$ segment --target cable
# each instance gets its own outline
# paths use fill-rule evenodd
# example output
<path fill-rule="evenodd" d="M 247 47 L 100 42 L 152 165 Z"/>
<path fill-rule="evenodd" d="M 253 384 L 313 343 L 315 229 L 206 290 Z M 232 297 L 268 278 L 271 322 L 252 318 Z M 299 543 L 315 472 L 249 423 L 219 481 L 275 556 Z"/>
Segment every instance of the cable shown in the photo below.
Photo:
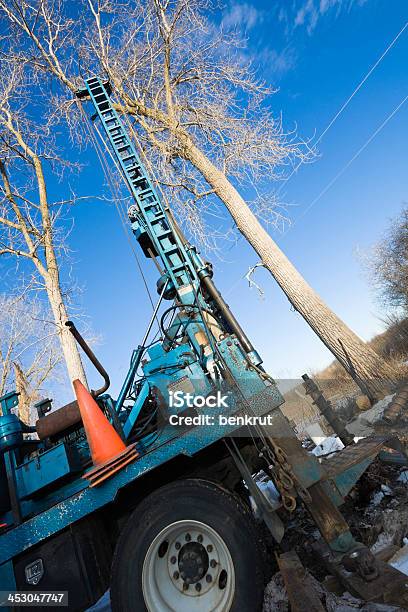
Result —
<path fill-rule="evenodd" d="M 322 139 L 346 108 L 354 97 L 381 62 L 391 49 L 408 26 L 408 21 L 405 24 L 375 63 L 366 74 L 352 93 L 343 104 L 320 135 L 316 142 L 314 144 L 315 147 Z M 289 181 L 304 162 L 303 158 L 289 175 L 287 179 L 282 183 L 277 191 L 277 196 L 285 185 L 286 186 Z"/>
<path fill-rule="evenodd" d="M 129 230 L 128 225 L 126 222 L 126 214 L 120 202 L 120 198 L 118 196 L 117 189 L 114 187 L 106 167 L 106 159 L 103 164 L 99 155 L 99 157 L 101 164 L 105 171 L 105 176 L 106 176 L 111 190 L 114 197 L 114 202 L 118 212 L 127 239 L 129 243 L 141 275 L 153 310 L 155 306 L 139 259 L 134 247 L 133 241 L 129 235 Z M 121 176 L 124 176 L 120 168 L 112 154 L 101 133 L 96 125 L 94 125 L 100 139 L 104 145 L 106 151 L 107 151 L 116 167 L 119 171 Z"/>
<path fill-rule="evenodd" d="M 201 314 L 201 318 L 204 324 L 205 329 L 214 355 L 217 354 L 219 360 L 223 365 L 224 371 L 229 371 L 229 383 L 232 379 L 233 384 L 241 397 L 242 402 L 253 416 L 257 416 L 249 401 L 245 396 L 230 368 L 224 356 L 220 350 L 218 344 L 212 342 L 212 334 L 202 313 L 207 310 L 201 306 L 198 295 L 193 285 L 193 289 L 197 306 Z M 261 457 L 264 448 L 268 453 L 269 451 L 267 442 L 265 436 L 261 427 L 255 424 L 253 427 L 259 438 L 263 444 L 263 448 L 259 449 L 255 436 L 253 435 L 251 427 L 247 428 L 254 445 Z"/>
<path fill-rule="evenodd" d="M 320 135 L 314 145 L 316 146 L 323 138 L 354 97 L 391 49 L 403 33 L 408 27 L 407 21 L 401 29 L 389 44 L 381 55 L 340 108 Z M 284 233 L 285 236 L 290 230 L 317 202 L 337 180 L 373 139 L 405 102 L 406 97 L 402 102 L 385 121 L 365 144 L 346 165 L 334 178 L 329 184 L 303 212 L 298 219 L 294 221 L 288 229 Z M 277 190 L 276 195 L 280 193 L 283 187 L 287 185 L 290 180 L 293 176 L 303 164 L 305 160 L 301 160 Z M 246 276 L 242 276 L 227 290 L 226 295 L 230 295 Z"/>
<path fill-rule="evenodd" d="M 207 308 L 198 305 L 198 297 L 195 291 L 194 291 L 197 304 L 186 304 L 181 307 L 180 305 L 176 304 L 171 306 L 165 310 L 162 314 L 160 321 L 160 328 L 162 332 L 169 341 L 172 342 L 175 340 L 167 334 L 167 331 L 171 327 L 171 323 L 167 326 L 167 330 L 165 328 L 165 322 L 164 320 L 168 313 L 177 309 L 189 310 L 187 309 L 199 310 L 201 317 L 201 321 L 207 329 L 207 325 L 205 320 L 202 314 L 204 312 L 211 316 L 216 322 L 221 329 L 222 327 L 216 316 L 212 311 Z M 194 322 L 198 322 L 195 319 Z M 208 329 L 208 333 L 210 333 Z M 211 342 L 210 337 L 209 340 Z"/>
<path fill-rule="evenodd" d="M 86 120 L 86 124 L 100 161 L 113 196 L 115 197 L 116 189 L 113 185 L 106 160 L 94 135 L 89 124 L 88 119 L 85 114 Z M 224 366 L 230 373 L 230 375 L 242 399 L 243 404 L 247 406 L 248 411 L 254 415 L 256 414 L 231 372 L 217 345 L 215 345 L 214 354 L 217 353 Z M 199 302 L 198 296 L 193 285 L 197 305 L 191 305 L 200 311 L 202 321 L 206 330 L 210 344 L 212 344 L 211 333 L 203 316 L 203 312 L 210 312 L 203 308 Z M 134 253 L 136 260 L 153 308 L 154 307 L 143 271 L 141 268 L 138 258 L 133 248 L 133 244 L 130 243 L 133 254 Z M 265 435 L 260 427 L 256 425 L 253 427 L 264 446 L 264 450 L 269 451 Z M 122 217 L 123 213 L 119 206 L 120 199 L 117 196 L 114 200 L 128 240 L 129 240 L 127 229 Z M 254 443 L 256 449 L 260 450 L 250 427 L 248 428 L 248 432 Z M 104 139 L 97 129 L 100 138 L 109 154 L 112 157 L 111 153 Z M 156 436 L 150 444 L 154 444 L 162 431 L 158 430 Z M 130 127 L 139 149 L 141 149 L 137 138 L 135 138 L 133 129 Z M 164 196 L 159 182 L 155 179 L 158 186 L 163 196 Z M 142 150 L 143 155 L 150 166 L 151 164 Z M 167 310 L 165 314 L 174 307 Z M 214 319 L 214 314 L 210 313 Z"/>
<path fill-rule="evenodd" d="M 303 218 L 310 209 L 319 201 L 360 155 L 389 122 L 405 103 L 408 99 L 408 94 L 387 117 L 360 148 L 324 188 L 314 200 L 304 209 L 302 213 L 292 224 L 284 234 L 285 235 L 294 227 L 299 220 Z"/>
<path fill-rule="evenodd" d="M 95 137 L 93 131 L 93 127 L 96 130 L 107 152 L 111 155 L 110 151 L 100 133 L 96 125 L 91 126 L 87 115 L 83 113 L 88 131 L 96 152 L 104 174 L 109 186 L 113 199 L 116 208 L 127 239 L 138 266 L 141 275 L 144 281 L 145 281 L 143 272 L 136 252 L 128 234 L 128 229 L 123 220 L 123 211 L 120 204 L 120 199 L 118 195 L 117 189 L 114 185 L 111 178 L 108 164 L 99 143 Z M 153 308 L 154 306 L 148 287 L 146 286 L 149 298 Z M 112 158 L 112 159 L 116 166 L 116 161 Z"/>
<path fill-rule="evenodd" d="M 303 211 L 301 215 L 296 219 L 292 223 L 283 234 L 285 237 L 306 214 L 327 192 L 337 181 L 351 165 L 360 155 L 402 107 L 408 99 L 408 94 L 394 109 L 352 157 L 330 181 L 318 195 Z M 232 293 L 245 277 L 245 275 L 235 281 L 235 283 L 229 288 L 225 294 L 227 296 Z"/>

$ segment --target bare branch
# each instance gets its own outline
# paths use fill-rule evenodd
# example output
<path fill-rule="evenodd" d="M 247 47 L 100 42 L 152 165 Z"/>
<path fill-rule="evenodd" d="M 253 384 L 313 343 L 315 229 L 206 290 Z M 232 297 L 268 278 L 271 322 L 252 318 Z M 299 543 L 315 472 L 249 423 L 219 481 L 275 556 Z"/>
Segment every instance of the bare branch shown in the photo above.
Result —
<path fill-rule="evenodd" d="M 19 404 L 19 415 L 25 422 L 30 423 L 30 408 L 35 400 L 39 399 L 43 384 L 57 374 L 62 358 L 61 350 L 59 346 L 55 328 L 51 328 L 46 322 L 46 312 L 38 299 L 29 298 L 27 292 L 23 289 L 18 294 L 0 295 L 0 395 L 4 394 L 7 390 L 15 386 L 20 393 Z"/>

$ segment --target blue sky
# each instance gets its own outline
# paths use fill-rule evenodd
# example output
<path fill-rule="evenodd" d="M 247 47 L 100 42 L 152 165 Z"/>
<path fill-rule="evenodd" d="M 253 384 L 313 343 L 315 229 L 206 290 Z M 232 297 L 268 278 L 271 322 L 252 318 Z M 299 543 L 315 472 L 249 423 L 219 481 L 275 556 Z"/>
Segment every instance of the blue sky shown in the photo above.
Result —
<path fill-rule="evenodd" d="M 363 270 L 360 252 L 365 253 L 382 234 L 390 218 L 397 214 L 407 199 L 407 160 L 406 147 L 408 104 L 404 105 L 361 155 L 316 204 L 304 214 L 310 204 L 407 94 L 406 61 L 408 54 L 408 28 L 319 144 L 319 159 L 312 164 L 304 165 L 281 191 L 281 197 L 290 204 L 289 213 L 294 224 L 286 233 L 273 232 L 275 239 L 309 282 L 346 323 L 366 340 L 383 328 L 383 312 Z M 237 26 L 246 32 L 249 53 L 260 61 L 265 79 L 280 89 L 271 100 L 276 115 L 281 113 L 286 130 L 297 128 L 300 135 L 308 139 L 322 131 L 408 19 L 408 5 L 401 1 L 368 0 L 364 2 L 309 1 L 301 2 L 232 2 L 223 13 L 224 26 Z M 71 243 L 74 250 L 75 273 L 83 289 L 82 302 L 93 328 L 102 337 L 96 351 L 111 374 L 115 388 L 125 375 L 131 349 L 141 338 L 150 313 L 150 306 L 131 252 L 113 207 L 94 203 L 78 208 Z M 270 373 L 277 378 L 290 378 L 322 368 L 331 361 L 331 355 L 298 314 L 294 313 L 284 295 L 267 272 L 260 270 L 255 276 L 264 291 L 264 300 L 243 278 L 249 267 L 257 262 L 257 257 L 242 238 L 234 247 L 228 246 L 221 259 L 215 258 L 215 279 L 230 305 L 260 352 Z M 149 262 L 139 257 L 154 291 L 156 274 Z M 80 177 L 83 181 L 98 172 L 92 166 Z"/>
<path fill-rule="evenodd" d="M 280 193 L 292 205 L 289 210 L 294 226 L 284 235 L 275 232 L 274 238 L 310 283 L 336 312 L 365 340 L 382 329 L 383 312 L 364 272 L 359 252 L 365 253 L 381 235 L 390 217 L 396 215 L 407 198 L 406 144 L 408 104 L 404 105 L 361 155 L 315 206 L 305 213 L 310 204 L 408 93 L 405 68 L 408 49 L 408 28 L 351 102 L 319 145 L 320 157 L 311 165 L 303 166 Z M 224 19 L 237 21 L 246 29 L 250 48 L 271 59 L 270 65 L 263 59 L 265 77 L 280 88 L 274 97 L 273 106 L 277 113 L 281 112 L 287 129 L 297 126 L 300 134 L 307 138 L 321 133 L 364 76 L 408 19 L 408 6 L 405 2 L 368 0 L 364 2 L 330 2 L 274 3 L 275 10 L 270 10 L 268 2 L 234 3 Z M 265 301 L 258 300 L 255 290 L 247 291 L 243 282 L 230 292 L 228 299 L 260 348 L 273 375 L 278 377 L 297 376 L 306 369 L 315 370 L 327 364 L 332 357 L 307 327 L 299 316 L 291 311 L 285 298 L 265 271 L 257 274 L 265 293 Z M 240 262 L 232 265 L 236 270 L 245 261 L 256 262 L 256 257 L 240 243 Z M 228 285 L 222 277 L 222 283 L 228 295 Z"/>
<path fill-rule="evenodd" d="M 408 93 L 406 62 L 408 55 L 408 27 L 400 38 L 319 144 L 319 156 L 314 163 L 302 166 L 281 190 L 280 195 L 288 204 L 293 226 L 285 232 L 273 231 L 273 237 L 307 280 L 337 314 L 365 340 L 384 328 L 381 318 L 385 315 L 362 267 L 361 257 L 382 235 L 390 218 L 396 215 L 407 200 L 407 143 L 408 102 L 401 108 L 372 142 L 316 204 L 307 210 L 312 202 Z M 231 2 L 218 17 L 225 27 L 238 27 L 247 34 L 247 51 L 262 68 L 262 76 L 279 90 L 270 101 L 277 116 L 281 114 L 287 131 L 295 129 L 306 139 L 319 135 L 408 19 L 408 4 L 402 0 L 299 0 L 281 1 L 255 0 L 251 2 Z M 82 290 L 80 301 L 94 331 L 100 338 L 95 350 L 111 375 L 114 393 L 125 376 L 131 351 L 142 338 L 151 310 L 135 261 L 114 206 L 96 200 L 76 206 L 74 226 L 69 237 L 73 274 Z M 213 258 L 216 283 L 263 357 L 266 368 L 276 378 L 291 378 L 318 370 L 330 363 L 332 357 L 300 316 L 292 311 L 287 300 L 270 275 L 264 270 L 257 271 L 256 280 L 264 292 L 264 300 L 243 278 L 249 267 L 258 261 L 256 254 L 241 238 L 234 246 L 228 243 L 221 259 Z M 88 165 L 75 182 L 82 192 L 99 194 L 103 179 L 95 156 L 89 153 Z M 134 245 L 155 297 L 156 272 L 150 262 L 145 259 Z M 99 380 L 90 370 L 91 385 Z"/>

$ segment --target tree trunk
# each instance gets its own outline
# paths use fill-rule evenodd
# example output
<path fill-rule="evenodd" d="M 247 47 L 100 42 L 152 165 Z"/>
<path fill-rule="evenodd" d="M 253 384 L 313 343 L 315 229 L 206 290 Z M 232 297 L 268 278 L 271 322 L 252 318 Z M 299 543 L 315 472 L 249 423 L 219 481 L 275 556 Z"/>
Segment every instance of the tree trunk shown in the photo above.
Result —
<path fill-rule="evenodd" d="M 382 396 L 393 381 L 393 372 L 386 362 L 381 358 L 354 333 L 345 324 L 322 300 L 316 292 L 311 288 L 269 235 L 225 175 L 195 146 L 189 138 L 185 138 L 183 144 L 183 156 L 193 164 L 201 173 L 227 208 L 241 233 L 251 245 L 284 292 L 293 306 L 301 315 L 356 382 L 364 393 L 368 395 L 371 401 Z"/>
<path fill-rule="evenodd" d="M 45 282 L 48 297 L 57 327 L 60 341 L 70 381 L 79 379 L 88 389 L 85 371 L 82 364 L 78 346 L 74 338 L 68 328 L 65 324 L 68 320 L 68 316 L 59 285 L 59 279 L 48 278 Z"/>
<path fill-rule="evenodd" d="M 66 325 L 68 317 L 60 286 L 59 268 L 55 252 L 53 227 L 49 208 L 46 184 L 41 160 L 36 153 L 30 150 L 33 161 L 37 179 L 43 228 L 44 232 L 44 247 L 46 266 L 45 268 L 40 262 L 36 264 L 39 271 L 44 279 L 47 293 L 57 328 L 69 377 L 71 383 L 78 378 L 87 389 L 86 375 L 82 363 L 77 343 Z"/>
<path fill-rule="evenodd" d="M 24 423 L 30 426 L 34 424 L 35 419 L 32 413 L 32 409 L 34 402 L 38 401 L 39 397 L 38 393 L 30 389 L 30 386 L 22 369 L 18 363 L 14 362 L 13 364 L 15 375 L 15 386 L 16 390 L 19 394 L 18 403 L 18 416 Z"/>

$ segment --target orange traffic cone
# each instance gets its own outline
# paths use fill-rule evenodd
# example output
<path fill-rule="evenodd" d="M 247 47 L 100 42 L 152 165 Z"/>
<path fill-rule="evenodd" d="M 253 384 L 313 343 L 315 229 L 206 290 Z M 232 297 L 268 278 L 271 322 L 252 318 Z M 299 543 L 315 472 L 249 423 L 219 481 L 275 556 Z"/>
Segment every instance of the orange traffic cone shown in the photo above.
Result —
<path fill-rule="evenodd" d="M 126 449 L 125 445 L 96 402 L 80 380 L 76 379 L 73 384 L 91 454 L 92 460 L 94 465 L 99 465 L 111 459 Z"/>

